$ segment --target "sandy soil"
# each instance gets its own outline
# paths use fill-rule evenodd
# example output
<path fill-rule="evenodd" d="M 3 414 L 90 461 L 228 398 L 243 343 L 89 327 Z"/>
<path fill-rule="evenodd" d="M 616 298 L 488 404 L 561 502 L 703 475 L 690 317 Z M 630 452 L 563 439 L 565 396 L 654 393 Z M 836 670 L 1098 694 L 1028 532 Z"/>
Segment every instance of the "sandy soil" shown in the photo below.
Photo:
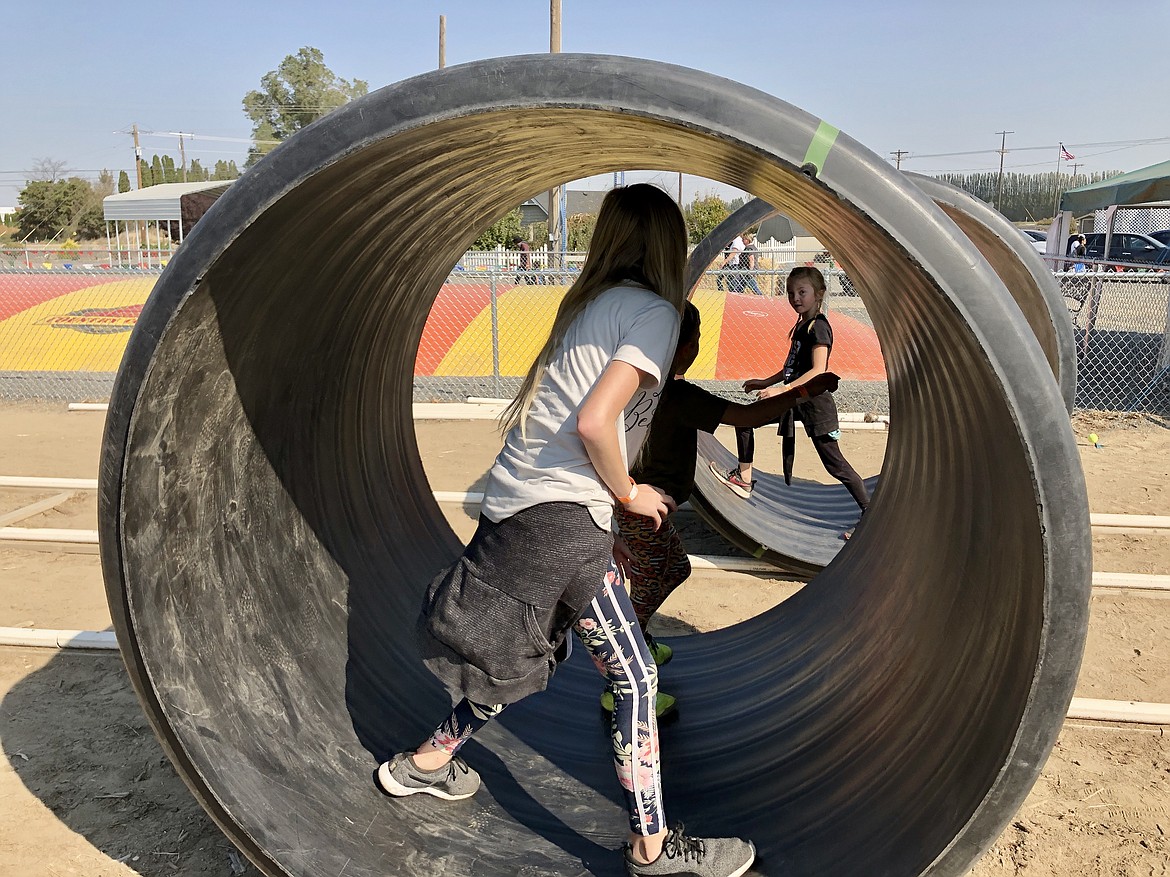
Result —
<path fill-rule="evenodd" d="M 117 655 L 0 647 L 0 859 L 0 877 L 51 875 L 256 875 L 190 796 L 164 756 L 139 708 Z M 1170 743 L 1160 728 L 1069 722 L 1035 789 L 1004 834 L 972 872 L 979 877 L 1025 874 L 1041 877 L 1097 877 L 1101 875 L 1166 875 L 1170 870 Z M 1094 593 L 1087 651 L 1077 689 L 1078 696 L 1170 702 L 1170 600 L 1139 591 Z M 1082 417 L 1075 421 L 1093 512 L 1170 515 L 1170 430 L 1137 417 Z M 97 554 L 0 548 L 0 626 L 104 630 L 109 624 Z M 100 414 L 68 414 L 60 407 L 0 406 L 0 474 L 95 477 L 103 422 Z M 661 613 L 659 633 L 676 634 L 732 624 L 749 605 L 758 611 L 786 598 L 799 586 L 779 579 L 703 572 L 672 596 Z M 428 475 L 435 490 L 476 490 L 498 446 L 488 422 L 418 424 Z M 1170 573 L 1170 538 L 1154 536 L 1094 537 L 1095 569 L 1112 572 Z M 11 525 L 26 527 L 96 528 L 96 502 L 92 492 L 80 492 L 50 510 Z M 884 450 L 883 433 L 846 433 L 842 446 L 863 475 L 878 472 Z M 695 519 L 685 522 L 689 547 L 696 553 L 732 553 L 730 546 Z M 63 491 L 0 490 L 0 517 Z M 467 537 L 475 525 L 467 511 L 452 507 L 447 511 L 455 532 Z M 825 480 L 811 453 L 798 454 L 796 475 Z M 1104 447 L 1094 449 L 1085 437 L 1096 430 Z M 767 449 L 759 465 L 773 469 Z"/>

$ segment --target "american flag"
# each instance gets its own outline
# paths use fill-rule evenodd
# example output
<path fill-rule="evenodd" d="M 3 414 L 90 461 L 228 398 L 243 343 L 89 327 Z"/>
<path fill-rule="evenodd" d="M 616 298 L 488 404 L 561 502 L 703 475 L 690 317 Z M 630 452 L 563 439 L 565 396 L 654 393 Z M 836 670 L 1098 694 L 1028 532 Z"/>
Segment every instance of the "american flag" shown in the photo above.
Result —
<path fill-rule="evenodd" d="M 1067 150 L 1063 143 L 1060 143 L 1060 154 L 1063 159 L 1067 161 L 1071 161 L 1074 160 L 1075 156 Z"/>

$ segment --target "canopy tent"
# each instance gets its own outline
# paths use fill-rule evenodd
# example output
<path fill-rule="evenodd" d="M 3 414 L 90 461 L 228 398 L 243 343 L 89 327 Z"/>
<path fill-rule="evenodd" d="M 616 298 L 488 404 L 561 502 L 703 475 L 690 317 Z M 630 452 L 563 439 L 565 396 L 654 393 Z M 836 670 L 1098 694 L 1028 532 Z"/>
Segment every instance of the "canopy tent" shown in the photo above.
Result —
<path fill-rule="evenodd" d="M 109 241 L 112 222 L 114 243 L 110 242 L 112 258 L 116 258 L 120 266 L 126 263 L 148 267 L 165 264 L 174 243 L 181 242 L 194 225 L 234 181 L 206 181 L 183 183 L 166 183 L 107 196 L 103 200 L 103 211 Z M 152 222 L 154 227 L 154 241 L 150 240 Z M 163 234 L 164 222 L 166 231 L 165 240 Z"/>
<path fill-rule="evenodd" d="M 1077 216 L 1108 207 L 1142 204 L 1161 201 L 1170 201 L 1170 160 L 1126 173 L 1092 184 L 1068 190 L 1062 196 L 1060 206 L 1062 211 L 1067 211 Z"/>
<path fill-rule="evenodd" d="M 166 183 L 108 196 L 102 200 L 105 221 L 175 221 L 184 220 L 184 225 L 192 225 L 221 194 L 231 185 L 232 181 L 208 181 L 187 183 Z"/>

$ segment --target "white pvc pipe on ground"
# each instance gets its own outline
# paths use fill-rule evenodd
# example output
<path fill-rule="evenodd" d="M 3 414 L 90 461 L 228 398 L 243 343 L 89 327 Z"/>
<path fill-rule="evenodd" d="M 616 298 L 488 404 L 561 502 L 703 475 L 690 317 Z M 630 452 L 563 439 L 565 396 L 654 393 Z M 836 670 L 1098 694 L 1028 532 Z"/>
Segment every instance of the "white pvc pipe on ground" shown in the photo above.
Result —
<path fill-rule="evenodd" d="M 118 650 L 118 645 L 114 631 L 57 630 L 49 629 L 32 629 L 8 627 L 0 627 L 0 645 L 11 646 L 45 647 L 67 649 Z"/>
<path fill-rule="evenodd" d="M 29 476 L 12 476 L 0 475 L 0 487 L 19 488 L 76 490 L 95 490 L 99 487 L 97 479 Z"/>

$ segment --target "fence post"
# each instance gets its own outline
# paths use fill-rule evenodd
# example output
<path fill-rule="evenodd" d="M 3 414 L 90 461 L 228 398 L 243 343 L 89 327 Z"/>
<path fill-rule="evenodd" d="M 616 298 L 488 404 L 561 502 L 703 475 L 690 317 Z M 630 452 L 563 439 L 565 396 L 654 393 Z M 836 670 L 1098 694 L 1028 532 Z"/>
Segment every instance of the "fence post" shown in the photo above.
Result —
<path fill-rule="evenodd" d="M 498 312 L 497 301 L 497 282 L 499 275 L 498 267 L 491 272 L 490 294 L 491 332 L 494 396 L 500 399 L 500 369 Z"/>

